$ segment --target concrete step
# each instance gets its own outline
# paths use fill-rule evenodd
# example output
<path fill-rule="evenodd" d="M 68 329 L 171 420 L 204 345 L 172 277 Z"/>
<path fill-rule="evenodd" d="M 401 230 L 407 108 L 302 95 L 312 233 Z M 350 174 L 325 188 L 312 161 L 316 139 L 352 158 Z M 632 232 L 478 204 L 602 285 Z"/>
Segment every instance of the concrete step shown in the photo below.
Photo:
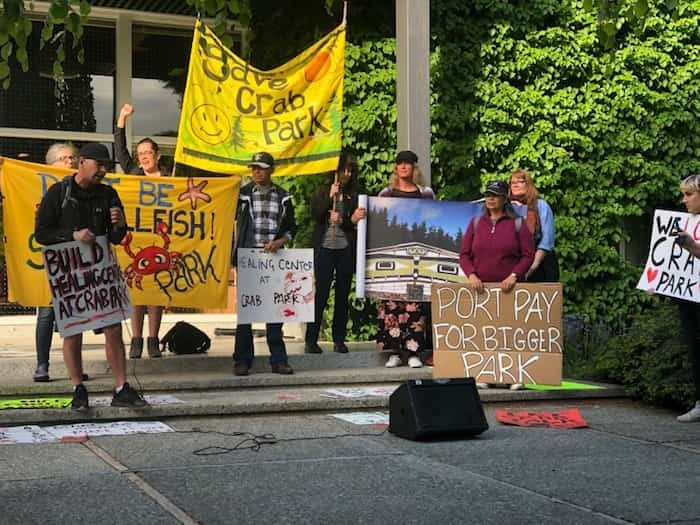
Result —
<path fill-rule="evenodd" d="M 163 330 L 183 318 L 205 330 L 213 341 L 207 355 L 166 355 L 159 359 L 127 360 L 128 381 L 147 396 L 158 395 L 175 396 L 179 403 L 157 404 L 139 411 L 108 406 L 114 385 L 108 364 L 104 358 L 104 337 L 85 333 L 83 351 L 84 370 L 92 377 L 86 384 L 91 400 L 104 399 L 85 414 L 76 414 L 67 409 L 0 409 L 0 426 L 106 420 L 139 419 L 289 412 L 388 409 L 390 393 L 405 380 L 426 380 L 432 377 L 432 368 L 385 368 L 386 355 L 376 352 L 373 342 L 349 343 L 349 354 L 333 354 L 331 342 L 321 342 L 324 354 L 305 354 L 301 326 L 284 327 L 290 365 L 295 369 L 295 374 L 286 376 L 270 373 L 269 353 L 263 337 L 255 338 L 255 360 L 249 376 L 237 377 L 232 374 L 233 337 L 230 332 L 235 326 L 235 316 L 200 316 L 191 319 L 174 314 L 164 321 Z M 0 330 L 4 337 L 0 343 L 0 400 L 34 397 L 70 397 L 72 391 L 62 359 L 59 338 L 55 337 L 51 354 L 50 383 L 34 383 L 31 379 L 36 363 L 32 329 L 34 317 L 0 320 Z M 479 391 L 483 403 L 570 399 L 573 403 L 584 398 L 625 397 L 623 388 L 612 385 L 602 385 L 602 389 L 549 391 L 494 389 Z M 354 395 L 330 395 L 329 390 L 349 392 Z M 125 338 L 128 344 L 128 332 L 125 328 Z"/>
<path fill-rule="evenodd" d="M 258 374 L 258 380 L 268 380 L 272 383 L 264 386 L 248 384 L 256 376 L 231 379 L 239 383 L 237 387 L 208 390 L 150 391 L 146 388 L 146 395 L 170 394 L 180 402 L 167 404 L 156 404 L 146 409 L 136 410 L 106 406 L 94 406 L 85 414 L 74 413 L 69 409 L 26 409 L 0 410 L 0 427 L 7 426 L 35 424 L 71 423 L 86 421 L 161 419 L 175 417 L 188 417 L 324 411 L 375 410 L 387 410 L 389 406 L 389 396 L 401 383 L 408 374 L 395 371 L 395 381 L 346 383 L 337 384 L 338 375 L 311 378 L 323 373 L 319 372 L 300 373 L 297 378 L 308 381 L 304 384 L 283 385 L 282 380 L 291 376 L 278 376 L 271 374 Z M 599 390 L 559 391 L 548 391 L 493 389 L 478 391 L 481 403 L 511 403 L 521 406 L 524 402 L 569 399 L 572 406 L 585 399 L 619 398 L 625 396 L 622 388 L 610 384 Z M 90 399 L 94 400 L 105 395 L 88 383 Z M 150 377 L 144 375 L 141 379 L 143 386 L 154 385 Z M 60 394 L 66 395 L 65 387 Z M 110 396 L 106 393 L 105 404 Z"/>

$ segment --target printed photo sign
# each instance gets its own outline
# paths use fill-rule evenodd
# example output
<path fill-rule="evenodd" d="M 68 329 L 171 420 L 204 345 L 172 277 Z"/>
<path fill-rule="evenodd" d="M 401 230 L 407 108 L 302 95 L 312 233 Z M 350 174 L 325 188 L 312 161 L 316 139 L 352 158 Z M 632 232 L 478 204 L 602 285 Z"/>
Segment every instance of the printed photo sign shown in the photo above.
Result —
<path fill-rule="evenodd" d="M 676 243 L 677 231 L 685 231 L 697 242 L 700 238 L 700 216 L 686 213 L 663 210 L 656 210 L 653 221 L 649 252 L 646 265 L 637 285 L 638 289 L 694 302 L 700 302 L 700 260 Z"/>
<path fill-rule="evenodd" d="M 364 296 L 385 299 L 430 302 L 432 285 L 448 282 L 463 283 L 467 280 L 459 266 L 459 251 L 464 234 L 472 218 L 478 213 L 483 212 L 483 204 L 474 202 L 454 202 L 420 199 L 369 197 L 365 252 L 358 255 L 358 261 L 364 260 Z"/>
<path fill-rule="evenodd" d="M 42 256 L 48 279 L 57 326 L 62 337 L 78 334 L 88 330 L 112 325 L 130 317 L 131 311 L 130 297 L 117 260 L 105 236 L 99 236 L 94 244 L 89 244 L 78 241 L 74 241 L 42 247 Z"/>
<path fill-rule="evenodd" d="M 557 284 L 517 284 L 511 292 L 505 294 L 497 285 L 487 285 L 481 294 L 463 285 L 453 284 L 433 285 L 432 311 L 434 360 L 433 378 L 473 377 L 478 382 L 511 384 L 516 383 L 557 385 L 561 384 L 564 343 L 562 329 L 562 285 Z"/>
<path fill-rule="evenodd" d="M 267 253 L 260 249 L 239 249 L 237 268 L 237 309 L 238 322 L 244 324 L 256 322 L 274 323 L 279 322 L 314 322 L 314 270 L 312 249 L 281 249 L 274 253 Z"/>

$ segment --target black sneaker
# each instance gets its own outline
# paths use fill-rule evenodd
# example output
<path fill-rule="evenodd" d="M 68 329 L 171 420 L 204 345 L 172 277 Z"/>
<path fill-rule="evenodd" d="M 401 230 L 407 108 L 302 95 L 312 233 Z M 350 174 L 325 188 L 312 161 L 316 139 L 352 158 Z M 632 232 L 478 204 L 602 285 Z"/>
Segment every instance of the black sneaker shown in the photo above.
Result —
<path fill-rule="evenodd" d="M 114 393 L 111 406 L 116 407 L 139 408 L 143 408 L 149 406 L 142 396 L 126 382 L 120 392 Z"/>
<path fill-rule="evenodd" d="M 306 342 L 304 348 L 304 352 L 308 354 L 321 354 L 323 351 L 321 347 L 316 343 L 310 343 Z"/>
<path fill-rule="evenodd" d="M 282 362 L 276 363 L 271 365 L 271 369 L 273 373 L 284 375 L 289 375 L 293 374 L 293 369 L 287 364 L 289 363 Z"/>
<path fill-rule="evenodd" d="M 239 376 L 245 376 L 249 375 L 249 368 L 250 368 L 247 364 L 242 362 L 234 363 L 234 367 L 233 371 L 234 375 Z"/>
<path fill-rule="evenodd" d="M 342 353 L 344 354 L 349 352 L 348 348 L 344 342 L 336 342 L 333 347 L 333 351 L 338 353 Z"/>
<path fill-rule="evenodd" d="M 130 346 L 129 357 L 131 359 L 137 359 L 141 358 L 142 353 L 143 349 L 143 342 L 144 342 L 142 337 L 132 337 Z"/>
<path fill-rule="evenodd" d="M 86 388 L 81 384 L 77 385 L 74 391 L 71 406 L 71 410 L 85 413 L 88 409 L 88 394 Z"/>

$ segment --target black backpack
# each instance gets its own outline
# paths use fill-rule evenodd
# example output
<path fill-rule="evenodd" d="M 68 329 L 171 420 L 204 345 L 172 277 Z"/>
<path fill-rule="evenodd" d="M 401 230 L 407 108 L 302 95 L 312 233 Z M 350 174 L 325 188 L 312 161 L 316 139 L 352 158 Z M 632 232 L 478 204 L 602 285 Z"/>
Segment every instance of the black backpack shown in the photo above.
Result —
<path fill-rule="evenodd" d="M 175 354 L 193 354 L 206 353 L 210 347 L 211 341 L 208 335 L 194 326 L 184 321 L 178 321 L 161 339 L 162 350 L 164 353 L 166 349 Z"/>

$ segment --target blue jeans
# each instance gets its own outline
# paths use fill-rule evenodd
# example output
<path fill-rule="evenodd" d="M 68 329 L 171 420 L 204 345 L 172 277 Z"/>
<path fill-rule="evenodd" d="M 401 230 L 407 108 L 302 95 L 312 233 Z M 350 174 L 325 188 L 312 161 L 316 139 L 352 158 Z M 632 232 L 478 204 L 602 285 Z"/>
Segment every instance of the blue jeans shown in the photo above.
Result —
<path fill-rule="evenodd" d="M 49 364 L 49 355 L 53 337 L 55 316 L 54 311 L 52 306 L 38 307 L 37 319 L 35 331 L 35 341 L 37 360 L 37 364 Z"/>
<path fill-rule="evenodd" d="M 254 355 L 254 346 L 253 341 L 252 328 L 250 324 L 238 324 L 237 326 L 233 358 L 235 363 L 245 363 L 248 367 L 252 366 Z M 287 363 L 287 356 L 285 344 L 283 340 L 282 323 L 266 323 L 266 336 L 267 342 L 270 352 L 270 364 Z"/>

